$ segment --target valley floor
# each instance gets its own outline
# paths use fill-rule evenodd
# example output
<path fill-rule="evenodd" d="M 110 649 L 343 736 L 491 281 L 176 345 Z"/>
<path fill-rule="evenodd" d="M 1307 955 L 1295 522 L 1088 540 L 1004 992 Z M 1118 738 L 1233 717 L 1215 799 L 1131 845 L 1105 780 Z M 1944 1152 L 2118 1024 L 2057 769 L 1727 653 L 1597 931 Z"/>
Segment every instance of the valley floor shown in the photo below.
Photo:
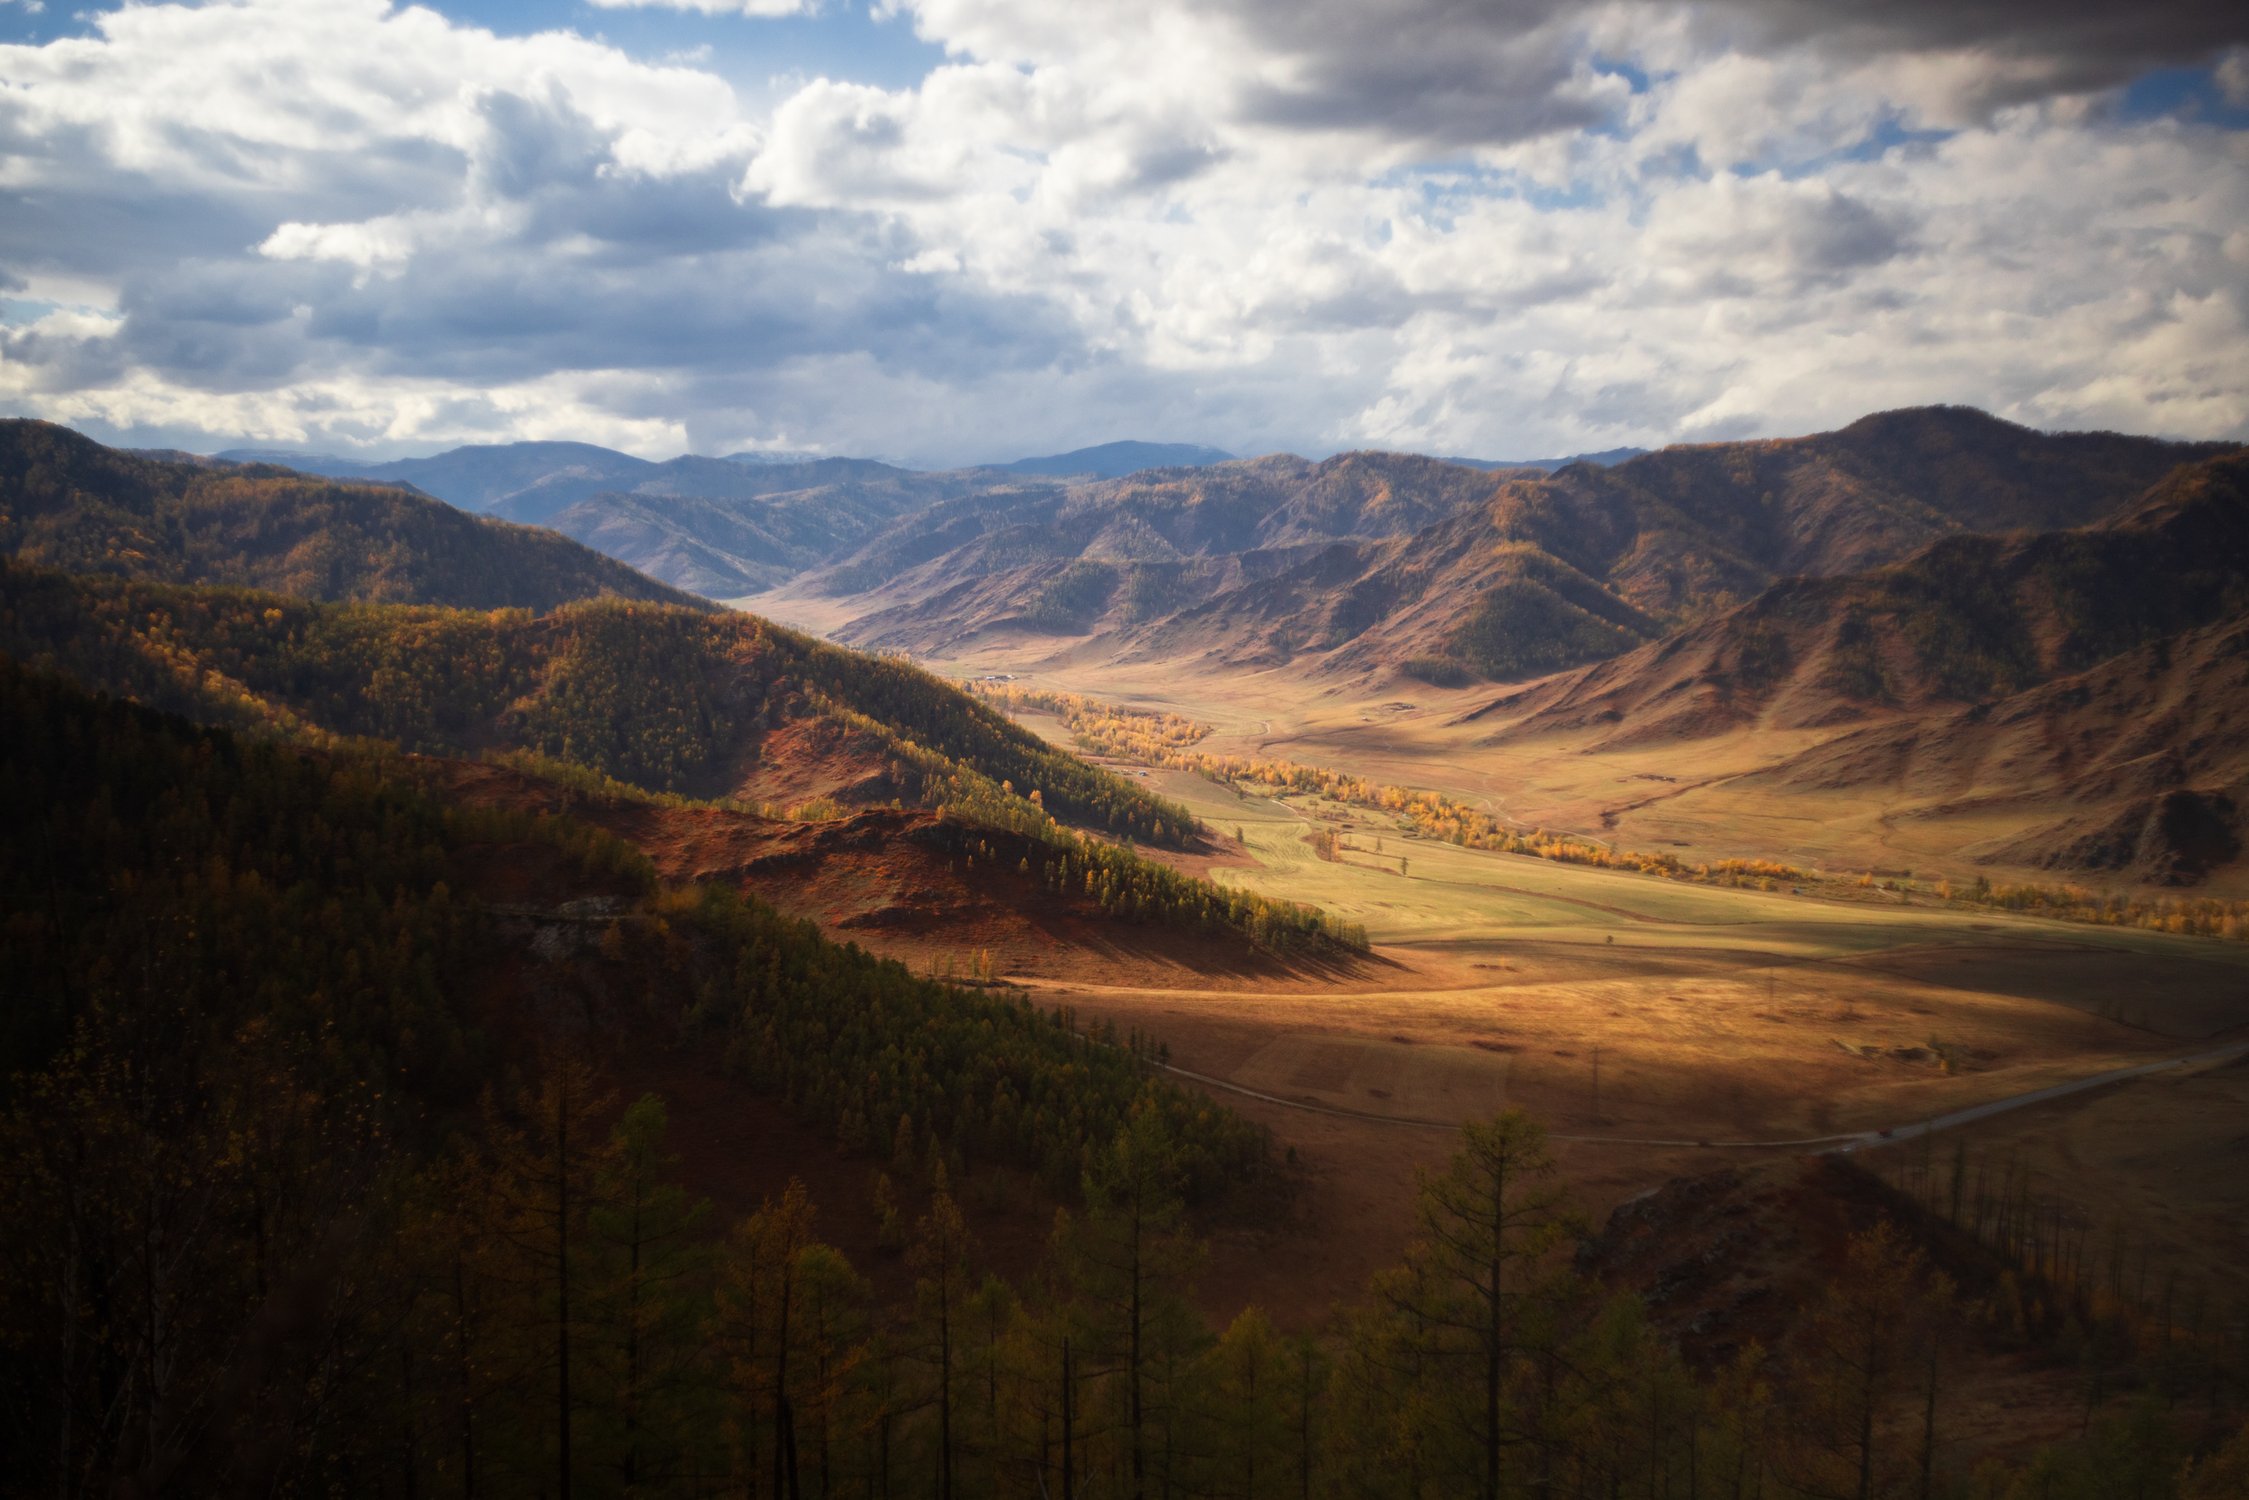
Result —
<path fill-rule="evenodd" d="M 1519 1104 L 1556 1131 L 1565 1172 L 1595 1217 L 1671 1178 L 1789 1152 L 1639 1141 L 1788 1142 L 1899 1126 L 2121 1068 L 2228 1047 L 2249 1023 L 2249 946 L 1948 907 L 1872 889 L 1848 899 L 1700 885 L 1459 847 L 1410 835 L 1381 813 L 1305 797 L 1254 797 L 1185 772 L 1117 766 L 1194 809 L 1226 847 L 1193 863 L 1223 882 L 1312 903 L 1368 928 L 1374 959 L 1348 974 L 1149 977 L 1000 953 L 1001 967 L 1040 998 L 1161 1037 L 1173 1063 L 1270 1128 L 1301 1177 L 1292 1222 L 1222 1235 L 1212 1267 L 1214 1304 L 1259 1300 L 1310 1317 L 1396 1257 L 1409 1232 L 1415 1173 L 1444 1159 L 1457 1121 Z M 1204 749 L 1291 759 L 1447 793 L 1518 822 L 1701 859 L 1766 856 L 1856 870 L 1947 863 L 1869 811 L 1685 793 L 1796 747 L 1742 736 L 1672 752 L 1590 755 L 1569 746 L 1492 749 L 1451 723 L 1468 699 L 1426 690 L 1379 702 L 1306 695 L 1301 681 L 1024 664 L 998 651 L 934 666 L 954 676 L 993 674 L 1212 724 Z M 2237 1128 L 2249 1071 L 2237 1054 L 1977 1120 L 1931 1144 L 1901 1139 L 1864 1153 L 1879 1170 L 1908 1176 L 1931 1156 L 2051 1185 L 2092 1232 L 2126 1220 L 2160 1275 L 2234 1280 L 2249 1257 L 2249 1141 Z M 1020 720 L 1057 743 L 1070 743 L 1058 720 L 1026 711 Z M 1321 859 L 1308 834 L 1334 833 L 1338 858 Z"/>

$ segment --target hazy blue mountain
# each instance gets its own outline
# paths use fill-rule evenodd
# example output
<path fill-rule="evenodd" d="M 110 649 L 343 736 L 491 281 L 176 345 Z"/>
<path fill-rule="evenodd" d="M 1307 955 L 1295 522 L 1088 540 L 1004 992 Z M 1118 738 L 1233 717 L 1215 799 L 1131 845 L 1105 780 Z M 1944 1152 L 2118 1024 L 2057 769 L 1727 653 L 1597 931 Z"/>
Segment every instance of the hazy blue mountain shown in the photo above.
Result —
<path fill-rule="evenodd" d="M 1234 455 L 1214 448 L 1190 444 L 1166 444 L 1127 440 L 1085 448 L 1061 454 L 1027 458 L 992 466 L 1008 472 L 1056 476 L 1089 476 L 1111 479 L 1148 469 L 1198 467 L 1229 461 Z"/>
<path fill-rule="evenodd" d="M 1634 447 L 1621 447 L 1608 450 L 1576 454 L 1568 457 L 1524 460 L 1494 460 L 1455 456 L 1444 458 L 1444 462 L 1485 470 L 1522 469 L 1536 469 L 1552 473 L 1579 462 L 1609 467 L 1646 454 L 1650 450 Z"/>
<path fill-rule="evenodd" d="M 406 483 L 466 510 L 485 511 L 509 500 L 531 499 L 522 510 L 536 510 L 536 515 L 518 513 L 516 519 L 541 520 L 592 494 L 631 487 L 658 470 L 654 463 L 594 445 L 574 442 L 522 442 L 506 444 L 465 446 L 424 457 L 369 463 L 326 455 L 251 449 L 228 450 L 214 456 L 230 461 L 271 463 L 327 477 Z"/>
<path fill-rule="evenodd" d="M 801 465 L 816 462 L 828 456 L 816 452 L 796 450 L 747 450 L 723 456 L 724 461 L 752 467 Z"/>
<path fill-rule="evenodd" d="M 716 598 L 731 598 L 768 588 L 864 543 L 883 527 L 938 503 L 972 493 L 1009 492 L 1037 483 L 990 470 L 920 473 L 871 460 L 830 458 L 805 463 L 752 465 L 688 455 L 660 465 L 629 491 L 602 492 L 554 510 L 539 492 L 502 501 L 494 515 L 543 524 L 673 585 Z"/>

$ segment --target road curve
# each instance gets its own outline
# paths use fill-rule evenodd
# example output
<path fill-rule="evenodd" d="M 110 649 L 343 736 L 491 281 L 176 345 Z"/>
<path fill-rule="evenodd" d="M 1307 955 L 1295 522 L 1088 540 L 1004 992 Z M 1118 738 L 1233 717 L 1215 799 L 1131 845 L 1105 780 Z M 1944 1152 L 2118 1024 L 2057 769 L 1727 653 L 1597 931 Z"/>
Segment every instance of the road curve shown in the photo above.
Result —
<path fill-rule="evenodd" d="M 2205 1051 L 2117 1069 L 1895 1126 L 1826 1136 L 1784 1140 L 1741 1141 L 1648 1138 L 1549 1133 L 1548 1140 L 1573 1143 L 1740 1150 L 1812 1150 L 1845 1154 L 1863 1147 L 1916 1139 L 2018 1109 L 2163 1071 L 2225 1061 L 2249 1055 L 2249 1042 L 2238 1042 Z M 1203 1085 L 1276 1105 L 1322 1115 L 1411 1128 L 1457 1131 L 1463 1123 L 1375 1113 L 1268 1094 L 1227 1080 L 1160 1062 L 1162 1070 Z"/>

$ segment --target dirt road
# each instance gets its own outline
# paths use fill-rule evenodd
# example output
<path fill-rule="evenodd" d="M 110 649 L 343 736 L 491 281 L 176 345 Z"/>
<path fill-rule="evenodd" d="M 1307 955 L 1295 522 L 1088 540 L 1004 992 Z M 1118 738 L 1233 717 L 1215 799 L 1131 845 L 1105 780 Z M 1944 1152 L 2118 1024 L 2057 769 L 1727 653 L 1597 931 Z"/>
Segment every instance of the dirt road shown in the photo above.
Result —
<path fill-rule="evenodd" d="M 2007 1112 L 2164 1071 L 2218 1063 L 2249 1055 L 2249 1041 L 2181 1056 L 2118 1069 L 1992 1101 L 1910 1123 L 1843 1134 L 1787 1140 L 1744 1141 L 1644 1138 L 1551 1133 L 1549 1139 L 1563 1142 L 1654 1147 L 1753 1150 L 1812 1150 L 1845 1153 L 1864 1147 L 1910 1140 L 1979 1121 Z M 1163 1063 L 1157 1065 L 1172 1074 L 1203 1085 L 1275 1105 L 1328 1116 L 1420 1129 L 1455 1131 L 1461 1121 L 1441 1121 L 1349 1109 L 1264 1093 L 1224 1079 Z"/>

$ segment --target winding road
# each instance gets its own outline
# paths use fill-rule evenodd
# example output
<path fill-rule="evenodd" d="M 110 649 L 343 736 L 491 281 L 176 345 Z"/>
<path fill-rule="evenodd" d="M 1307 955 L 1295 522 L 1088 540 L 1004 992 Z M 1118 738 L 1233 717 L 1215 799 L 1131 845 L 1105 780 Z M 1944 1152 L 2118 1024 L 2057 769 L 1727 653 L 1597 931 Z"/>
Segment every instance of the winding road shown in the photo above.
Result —
<path fill-rule="evenodd" d="M 2195 1053 L 2117 1069 L 1891 1127 L 1801 1139 L 1752 1141 L 1648 1138 L 1549 1133 L 1549 1140 L 1573 1143 L 1740 1150 L 1816 1150 L 1823 1153 L 1846 1153 L 1865 1147 L 1917 1139 L 2015 1110 L 2165 1071 L 2223 1062 L 2249 1055 L 2249 1040 Z M 1268 1094 L 1224 1079 L 1159 1062 L 1163 1070 L 1209 1087 L 1280 1106 L 1329 1116 L 1411 1128 L 1458 1131 L 1461 1121 L 1442 1121 L 1356 1110 Z"/>

